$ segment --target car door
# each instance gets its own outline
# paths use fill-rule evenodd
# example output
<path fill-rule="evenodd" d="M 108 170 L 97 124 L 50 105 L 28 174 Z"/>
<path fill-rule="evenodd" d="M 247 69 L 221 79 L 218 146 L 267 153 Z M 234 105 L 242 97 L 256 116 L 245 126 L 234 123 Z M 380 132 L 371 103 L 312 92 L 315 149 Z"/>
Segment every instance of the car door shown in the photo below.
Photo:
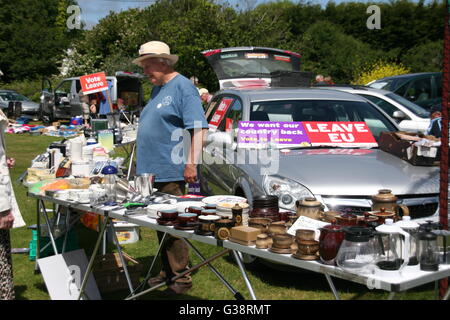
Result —
<path fill-rule="evenodd" d="M 432 83 L 431 82 L 432 79 L 431 76 L 427 76 L 418 78 L 411 81 L 403 96 L 409 100 L 423 107 L 428 109 L 433 99 Z"/>
<path fill-rule="evenodd" d="M 70 112 L 71 108 L 70 104 L 70 100 L 72 93 L 72 86 L 73 82 L 72 79 L 66 79 L 59 83 L 59 85 L 55 88 L 54 95 L 54 104 L 53 119 L 59 119 L 70 118 Z"/>
<path fill-rule="evenodd" d="M 236 170 L 233 166 L 236 160 L 236 135 L 238 123 L 242 118 L 242 102 L 239 97 L 232 95 L 221 95 L 214 98 L 209 107 L 206 115 L 209 125 L 208 134 L 203 152 L 202 163 L 200 167 L 201 184 L 202 192 L 208 194 L 232 194 L 236 178 Z"/>

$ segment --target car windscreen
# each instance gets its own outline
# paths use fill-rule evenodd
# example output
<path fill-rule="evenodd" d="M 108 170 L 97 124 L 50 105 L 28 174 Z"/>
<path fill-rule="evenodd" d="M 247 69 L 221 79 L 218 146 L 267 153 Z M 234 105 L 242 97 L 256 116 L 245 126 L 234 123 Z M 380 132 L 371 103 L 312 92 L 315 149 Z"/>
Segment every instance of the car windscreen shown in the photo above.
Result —
<path fill-rule="evenodd" d="M 393 93 L 388 93 L 390 94 L 386 94 L 386 96 L 399 103 L 404 106 L 412 112 L 418 116 L 422 118 L 429 118 L 430 114 L 429 112 L 422 107 L 398 95 Z"/>
<path fill-rule="evenodd" d="M 278 71 L 299 71 L 299 58 L 286 53 L 287 54 L 268 52 L 256 52 L 234 51 L 232 52 L 223 52 L 210 57 L 208 57 L 219 79 L 247 78 L 250 77 L 271 77 L 271 72 Z"/>
<path fill-rule="evenodd" d="M 316 121 L 335 122 L 342 121 L 359 122 L 363 121 L 366 122 L 377 142 L 381 132 L 386 131 L 398 131 L 393 123 L 375 107 L 369 103 L 356 101 L 334 100 L 278 100 L 276 101 L 255 101 L 251 103 L 250 114 L 250 121 L 279 121 L 277 122 Z"/>

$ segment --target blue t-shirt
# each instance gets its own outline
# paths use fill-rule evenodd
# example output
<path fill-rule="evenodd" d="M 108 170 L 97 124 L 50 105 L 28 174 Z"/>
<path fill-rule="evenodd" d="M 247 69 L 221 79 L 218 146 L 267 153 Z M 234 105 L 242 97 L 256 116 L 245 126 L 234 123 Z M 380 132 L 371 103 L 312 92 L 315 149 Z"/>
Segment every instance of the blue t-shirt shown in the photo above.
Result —
<path fill-rule="evenodd" d="M 104 115 L 110 113 L 111 113 L 110 105 L 108 100 L 107 97 L 107 93 L 108 92 L 104 91 L 101 93 L 103 94 L 103 98 L 100 102 L 99 112 L 97 112 L 101 115 Z M 111 94 L 112 83 L 109 81 L 107 81 L 108 85 L 109 94 Z"/>
<path fill-rule="evenodd" d="M 206 120 L 198 91 L 191 81 L 179 74 L 162 86 L 155 86 L 152 92 L 152 98 L 141 112 L 137 137 L 137 174 L 148 173 L 154 173 L 156 182 L 180 181 L 184 180 L 184 169 L 186 161 L 186 156 L 183 151 L 183 143 L 190 143 L 191 139 L 189 134 L 185 130 L 192 129 L 209 128 Z"/>

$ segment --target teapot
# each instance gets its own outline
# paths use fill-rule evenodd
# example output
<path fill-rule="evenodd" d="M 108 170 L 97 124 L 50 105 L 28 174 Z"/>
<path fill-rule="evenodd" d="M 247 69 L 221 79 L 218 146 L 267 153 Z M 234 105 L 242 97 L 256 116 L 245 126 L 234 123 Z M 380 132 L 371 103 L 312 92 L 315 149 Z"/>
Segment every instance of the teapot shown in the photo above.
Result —
<path fill-rule="evenodd" d="M 296 204 L 297 210 L 296 212 L 297 216 L 304 216 L 308 217 L 312 219 L 319 220 L 323 217 L 323 211 L 324 207 L 321 202 L 317 201 L 316 198 L 312 197 L 308 197 L 301 201 L 296 200 Z"/>
<path fill-rule="evenodd" d="M 386 211 L 393 212 L 399 215 L 404 216 L 402 215 L 409 216 L 409 211 L 408 207 L 402 204 L 397 203 L 398 198 L 393 194 L 390 189 L 380 189 L 377 195 L 374 195 L 371 197 L 372 201 L 371 211 L 380 211 L 383 207 Z"/>

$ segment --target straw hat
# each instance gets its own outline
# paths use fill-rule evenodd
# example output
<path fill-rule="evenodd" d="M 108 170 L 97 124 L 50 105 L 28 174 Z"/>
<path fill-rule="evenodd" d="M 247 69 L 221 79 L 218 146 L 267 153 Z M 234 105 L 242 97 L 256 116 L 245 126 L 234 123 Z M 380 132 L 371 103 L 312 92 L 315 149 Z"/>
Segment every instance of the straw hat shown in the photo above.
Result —
<path fill-rule="evenodd" d="M 209 92 L 206 88 L 202 88 L 198 90 L 199 92 L 200 97 L 201 95 L 206 93 L 207 95 Z"/>
<path fill-rule="evenodd" d="M 164 58 L 172 61 L 174 65 L 178 60 L 178 56 L 170 54 L 170 48 L 166 43 L 158 41 L 151 41 L 140 46 L 139 52 L 139 57 L 133 60 L 132 62 L 137 65 L 142 66 L 142 61 L 149 58 Z"/>

